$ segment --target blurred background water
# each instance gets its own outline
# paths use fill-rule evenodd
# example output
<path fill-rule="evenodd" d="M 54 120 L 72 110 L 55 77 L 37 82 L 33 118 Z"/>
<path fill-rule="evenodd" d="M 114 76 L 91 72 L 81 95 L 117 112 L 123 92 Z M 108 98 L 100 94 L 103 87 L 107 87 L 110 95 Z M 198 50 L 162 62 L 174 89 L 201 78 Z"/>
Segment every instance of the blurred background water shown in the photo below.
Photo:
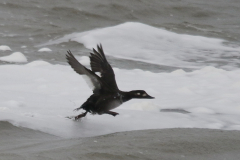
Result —
<path fill-rule="evenodd" d="M 90 50 L 80 43 L 75 41 L 66 42 L 45 46 L 52 50 L 52 52 L 38 52 L 40 45 L 59 38 L 69 34 L 90 31 L 99 28 L 105 28 L 110 26 L 114 26 L 128 22 L 138 22 L 175 33 L 193 35 L 221 39 L 225 40 L 223 44 L 234 48 L 234 54 L 228 54 L 228 51 L 223 51 L 225 56 L 220 56 L 215 61 L 213 65 L 220 68 L 225 68 L 230 70 L 239 68 L 240 64 L 240 51 L 238 50 L 240 45 L 240 0 L 230 0 L 226 1 L 222 0 L 170 0 L 166 1 L 152 0 L 124 0 L 120 1 L 104 0 L 99 1 L 97 0 L 40 0 L 0 0 L 0 45 L 8 45 L 13 51 L 0 51 L 0 56 L 6 56 L 13 52 L 22 52 L 28 59 L 28 61 L 39 60 L 44 60 L 54 64 L 66 64 L 65 55 L 66 51 L 70 49 L 74 54 L 87 56 Z M 114 67 L 131 69 L 138 68 L 155 72 L 171 71 L 177 68 L 185 68 L 186 71 L 194 69 L 190 66 L 177 66 L 173 64 L 166 65 L 161 63 L 151 63 L 125 58 L 121 58 L 109 55 L 108 59 Z M 196 59 L 187 58 L 190 62 L 197 63 Z M 209 62 L 203 61 L 207 65 L 211 65 Z M 188 57 L 188 54 L 182 55 Z M 5 62 L 1 62 L 0 64 L 5 64 Z M 165 53 L 168 54 L 168 49 Z"/>

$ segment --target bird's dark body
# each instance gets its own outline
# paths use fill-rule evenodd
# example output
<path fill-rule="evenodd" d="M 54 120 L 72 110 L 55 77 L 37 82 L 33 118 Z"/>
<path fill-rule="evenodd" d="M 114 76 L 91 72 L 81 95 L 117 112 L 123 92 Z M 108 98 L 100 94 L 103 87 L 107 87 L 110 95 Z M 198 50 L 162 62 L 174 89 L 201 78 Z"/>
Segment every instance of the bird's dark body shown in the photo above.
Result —
<path fill-rule="evenodd" d="M 81 108 L 93 114 L 101 114 L 99 115 L 106 113 L 106 112 L 111 110 L 119 106 L 123 103 L 121 95 L 116 93 L 117 94 L 93 94 L 88 98 L 86 102 L 84 102 L 80 108 Z"/>
<path fill-rule="evenodd" d="M 86 111 L 86 112 L 75 117 L 74 118 L 75 120 L 85 116 L 89 112 L 93 114 L 109 114 L 115 116 L 119 113 L 109 111 L 119 106 L 123 103 L 133 98 L 142 98 L 151 99 L 154 97 L 149 96 L 145 91 L 141 90 L 136 90 L 128 92 L 124 92 L 118 89 L 116 81 L 114 72 L 111 66 L 107 61 L 101 45 L 97 45 L 97 51 L 93 48 L 93 53 L 90 53 L 90 62 L 92 70 L 88 69 L 78 62 L 69 50 L 66 56 L 68 62 L 75 71 L 80 74 L 84 76 L 86 81 L 93 90 L 93 94 L 78 108 L 76 110 L 82 109 Z M 101 76 L 99 76 L 94 72 L 100 72 Z"/>

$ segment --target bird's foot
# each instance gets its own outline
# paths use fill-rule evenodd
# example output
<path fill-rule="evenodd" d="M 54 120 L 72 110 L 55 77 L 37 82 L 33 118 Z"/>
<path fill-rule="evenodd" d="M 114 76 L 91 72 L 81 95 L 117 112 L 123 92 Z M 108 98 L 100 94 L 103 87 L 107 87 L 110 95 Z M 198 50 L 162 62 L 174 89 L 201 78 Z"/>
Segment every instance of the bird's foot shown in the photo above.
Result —
<path fill-rule="evenodd" d="M 115 113 L 117 112 L 110 114 L 115 117 L 117 115 L 119 115 L 119 113 Z"/>
<path fill-rule="evenodd" d="M 75 119 L 76 116 L 66 116 L 68 117 L 64 117 L 70 119 Z"/>
<path fill-rule="evenodd" d="M 77 116 L 75 116 L 74 120 L 78 120 L 83 117 L 85 117 L 87 112 L 86 112 L 84 113 L 83 113 Z"/>
<path fill-rule="evenodd" d="M 117 115 L 118 115 L 120 114 L 112 111 L 107 111 L 106 114 L 109 114 L 115 117 Z"/>
<path fill-rule="evenodd" d="M 80 119 L 81 118 L 86 116 L 87 112 L 83 113 L 77 116 L 70 116 L 65 118 L 67 118 L 72 119 L 76 121 Z"/>

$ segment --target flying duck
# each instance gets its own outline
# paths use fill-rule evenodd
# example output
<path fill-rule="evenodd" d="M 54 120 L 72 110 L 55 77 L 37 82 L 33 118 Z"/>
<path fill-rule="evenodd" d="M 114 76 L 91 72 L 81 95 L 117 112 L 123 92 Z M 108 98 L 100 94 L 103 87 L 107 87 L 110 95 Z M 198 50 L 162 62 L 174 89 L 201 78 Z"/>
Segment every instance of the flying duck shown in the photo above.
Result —
<path fill-rule="evenodd" d="M 111 111 L 113 109 L 121 105 L 121 104 L 130 100 L 133 98 L 138 98 L 151 99 L 155 98 L 149 95 L 143 90 L 135 90 L 127 92 L 119 90 L 115 79 L 115 75 L 113 70 L 111 66 L 108 62 L 106 58 L 101 44 L 97 46 L 97 50 L 93 49 L 93 50 L 89 57 L 90 59 L 91 70 L 85 67 L 80 63 L 77 60 L 73 55 L 70 50 L 67 52 L 66 57 L 67 61 L 74 71 L 83 76 L 87 83 L 92 89 L 93 93 L 80 107 L 75 109 L 77 111 L 81 109 L 85 110 L 85 112 L 76 116 L 72 117 L 67 117 L 76 120 L 86 116 L 88 112 L 92 114 L 98 114 L 100 115 L 105 114 L 109 114 L 115 116 L 119 114 L 115 112 Z M 100 72 L 100 76 L 94 73 L 96 72 Z"/>

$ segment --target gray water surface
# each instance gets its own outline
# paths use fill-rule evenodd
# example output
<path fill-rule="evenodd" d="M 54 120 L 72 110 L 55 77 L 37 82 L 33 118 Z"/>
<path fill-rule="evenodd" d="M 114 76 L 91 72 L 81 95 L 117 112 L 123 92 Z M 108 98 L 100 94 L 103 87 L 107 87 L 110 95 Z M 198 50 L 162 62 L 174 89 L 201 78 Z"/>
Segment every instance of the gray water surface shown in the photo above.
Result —
<path fill-rule="evenodd" d="M 40 0 L 23 0 L 19 1 L 13 0 L 0 0 L 0 45 L 7 45 L 11 47 L 12 52 L 0 51 L 0 56 L 4 56 L 15 51 L 19 51 L 25 54 L 30 61 L 41 59 L 53 63 L 66 64 L 65 59 L 65 52 L 70 49 L 75 53 L 79 55 L 88 55 L 89 51 L 83 45 L 74 42 L 58 45 L 53 45 L 49 47 L 54 51 L 50 53 L 37 52 L 39 48 L 38 45 L 74 32 L 81 32 L 115 25 L 130 21 L 139 22 L 153 26 L 166 29 L 177 33 L 181 33 L 193 35 L 199 35 L 207 37 L 212 37 L 224 39 L 233 45 L 239 46 L 240 42 L 240 0 L 230 0 L 226 1 L 222 0 L 172 0 L 168 1 L 150 0 L 124 0 L 120 1 L 104 0 L 99 1 L 95 0 Z M 128 61 L 111 58 L 116 60 L 115 66 L 121 68 L 137 68 L 154 71 L 171 71 L 176 68 L 173 66 L 166 67 L 147 64 L 140 62 L 134 62 L 128 63 Z M 26 45 L 26 49 L 21 47 Z"/>

